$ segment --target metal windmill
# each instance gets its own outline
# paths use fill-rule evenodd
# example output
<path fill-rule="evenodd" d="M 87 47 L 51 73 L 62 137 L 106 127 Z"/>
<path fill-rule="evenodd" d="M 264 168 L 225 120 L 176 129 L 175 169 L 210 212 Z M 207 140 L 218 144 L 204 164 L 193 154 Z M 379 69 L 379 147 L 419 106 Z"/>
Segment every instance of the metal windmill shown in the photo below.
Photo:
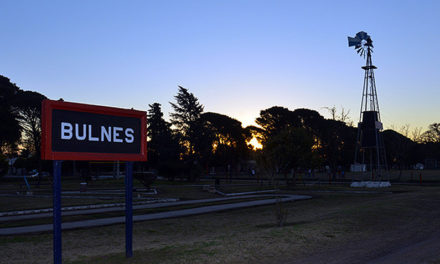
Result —
<path fill-rule="evenodd" d="M 378 69 L 372 63 L 373 41 L 369 35 L 362 31 L 357 33 L 354 38 L 348 36 L 348 43 L 349 47 L 354 47 L 358 54 L 366 59 L 366 65 L 361 67 L 365 71 L 362 97 L 356 144 L 354 163 L 351 167 L 352 171 L 359 171 L 363 172 L 370 171 L 372 180 L 380 180 L 384 179 L 384 175 L 387 171 L 387 166 L 384 143 L 382 135 L 383 126 L 381 122 L 374 73 L 374 69 Z"/>

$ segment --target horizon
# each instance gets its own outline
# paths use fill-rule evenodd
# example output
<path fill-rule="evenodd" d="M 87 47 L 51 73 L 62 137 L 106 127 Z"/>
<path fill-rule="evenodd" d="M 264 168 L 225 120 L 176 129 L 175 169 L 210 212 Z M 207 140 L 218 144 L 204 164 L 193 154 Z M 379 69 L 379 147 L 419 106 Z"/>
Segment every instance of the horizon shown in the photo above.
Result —
<path fill-rule="evenodd" d="M 440 24 L 437 15 L 440 11 L 440 3 L 431 1 L 407 2 L 393 1 L 385 3 L 374 1 L 367 7 L 351 1 L 303 3 L 284 1 L 273 3 L 262 1 L 237 1 L 205 2 L 201 1 L 127 2 L 90 2 L 61 3 L 46 1 L 40 3 L 7 1 L 0 10 L 4 39 L 12 40 L 0 42 L 0 73 L 24 90 L 36 91 L 54 100 L 61 98 L 72 102 L 148 110 L 148 104 L 160 103 L 167 121 L 172 110 L 169 102 L 173 102 L 179 85 L 186 88 L 197 97 L 207 112 L 220 113 L 239 120 L 243 126 L 254 125 L 260 111 L 273 106 L 282 106 L 291 110 L 302 108 L 316 110 L 326 118 L 331 117 L 325 107 L 334 107 L 350 112 L 349 117 L 355 125 L 358 121 L 362 91 L 364 59 L 347 45 L 347 36 L 353 36 L 360 31 L 365 31 L 372 37 L 374 45 L 373 64 L 378 67 L 375 73 L 381 118 L 385 128 L 397 130 L 409 124 L 411 130 L 418 128 L 427 129 L 430 124 L 438 122 L 440 107 L 436 99 L 440 98 L 439 85 L 440 55 L 433 52 L 440 38 L 435 32 Z M 374 15 L 370 21 L 358 17 L 361 9 Z"/>

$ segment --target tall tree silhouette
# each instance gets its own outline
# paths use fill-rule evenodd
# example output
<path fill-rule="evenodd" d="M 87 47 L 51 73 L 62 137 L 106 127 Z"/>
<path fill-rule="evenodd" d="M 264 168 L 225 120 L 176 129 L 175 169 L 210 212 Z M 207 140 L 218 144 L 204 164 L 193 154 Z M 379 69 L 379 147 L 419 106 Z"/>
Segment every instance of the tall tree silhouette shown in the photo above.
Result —
<path fill-rule="evenodd" d="M 162 111 L 160 103 L 154 103 L 149 105 L 150 109 L 148 111 L 148 126 L 147 130 L 148 136 L 148 145 L 147 143 L 149 161 L 152 166 L 157 168 L 161 166 L 161 164 L 170 162 L 178 160 L 179 156 L 180 150 L 177 138 L 179 137 L 173 133 L 171 129 L 171 124 L 164 120 Z"/>
<path fill-rule="evenodd" d="M 204 108 L 199 102 L 197 98 L 185 88 L 181 86 L 179 86 L 178 94 L 174 97 L 177 103 L 170 103 L 175 112 L 170 114 L 172 123 L 182 134 L 182 145 L 187 149 L 186 154 L 195 159 L 200 151 L 201 137 L 203 126 L 200 118 Z"/>

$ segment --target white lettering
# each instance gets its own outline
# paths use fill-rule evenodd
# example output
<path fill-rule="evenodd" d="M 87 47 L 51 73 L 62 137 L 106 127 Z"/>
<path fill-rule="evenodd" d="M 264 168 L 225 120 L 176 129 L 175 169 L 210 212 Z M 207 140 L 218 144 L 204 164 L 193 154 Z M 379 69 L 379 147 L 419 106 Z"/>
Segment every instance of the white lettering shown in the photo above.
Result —
<path fill-rule="evenodd" d="M 111 127 L 108 127 L 108 131 L 106 128 L 107 127 L 101 126 L 101 141 L 104 142 L 106 137 L 106 139 L 109 143 L 110 142 L 112 141 L 111 132 L 112 131 Z"/>
<path fill-rule="evenodd" d="M 126 135 L 125 141 L 128 143 L 133 143 L 134 141 L 134 134 L 133 136 L 134 130 L 131 128 L 127 128 L 125 131 L 125 137 Z"/>
<path fill-rule="evenodd" d="M 89 124 L 88 127 L 89 131 L 88 132 L 89 137 L 89 141 L 99 141 L 99 138 L 97 137 L 93 137 L 92 134 L 92 125 Z"/>
<path fill-rule="evenodd" d="M 119 136 L 119 132 L 123 130 L 123 128 L 119 127 L 113 127 L 113 142 L 115 142 L 122 143 L 123 141 L 122 139 L 118 138 Z"/>
<path fill-rule="evenodd" d="M 76 122 L 75 127 L 75 135 L 77 140 L 81 140 L 81 141 L 86 139 L 86 131 L 87 129 L 86 124 L 83 124 L 83 131 L 82 136 L 79 136 L 79 126 Z"/>
<path fill-rule="evenodd" d="M 61 139 L 68 140 L 69 140 L 73 137 L 73 133 L 72 132 L 73 128 L 72 124 L 65 122 L 61 122 Z"/>
<path fill-rule="evenodd" d="M 82 124 L 65 122 L 61 122 L 61 139 L 66 140 L 77 139 L 75 140 L 82 141 L 86 140 L 92 142 L 102 142 L 129 143 L 133 143 L 135 139 L 134 132 L 135 134 L 134 128 L 129 128 L 106 126 L 100 126 L 100 134 L 93 135 L 93 124 Z"/>

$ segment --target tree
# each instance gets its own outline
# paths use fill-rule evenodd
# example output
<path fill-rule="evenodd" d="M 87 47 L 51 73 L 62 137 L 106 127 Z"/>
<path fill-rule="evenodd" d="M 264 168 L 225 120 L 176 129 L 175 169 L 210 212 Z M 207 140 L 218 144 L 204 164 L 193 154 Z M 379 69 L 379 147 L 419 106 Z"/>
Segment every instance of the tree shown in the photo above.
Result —
<path fill-rule="evenodd" d="M 211 153 L 210 158 L 210 163 L 217 165 L 234 165 L 246 156 L 248 148 L 247 149 L 245 138 L 245 132 L 241 125 L 241 122 L 237 121 L 237 120 L 222 114 L 208 112 L 201 115 L 202 122 L 204 123 L 205 131 L 207 131 L 205 140 L 209 140 L 209 149 Z"/>
<path fill-rule="evenodd" d="M 292 113 L 289 109 L 282 107 L 278 106 L 274 106 L 265 110 L 260 111 L 260 117 L 256 118 L 256 123 L 263 128 L 264 132 L 265 130 L 264 140 L 267 140 L 270 136 L 278 133 L 282 130 L 292 125 L 293 123 L 293 118 Z"/>
<path fill-rule="evenodd" d="M 7 77 L 0 75 L 0 141 L 0 153 L 6 154 L 10 154 L 14 152 L 20 139 L 21 132 L 21 128 L 18 121 L 18 115 L 14 110 L 13 105 L 16 96 L 20 89 L 15 84 L 11 83 Z"/>
<path fill-rule="evenodd" d="M 245 139 L 247 143 L 249 142 L 255 137 L 260 144 L 264 141 L 264 136 L 265 132 L 262 128 L 251 125 L 244 128 L 244 133 Z"/>
<path fill-rule="evenodd" d="M 4 155 L 0 153 L 0 178 L 8 172 L 9 166 L 8 162 L 5 156 L 2 156 Z"/>
<path fill-rule="evenodd" d="M 256 123 L 264 129 L 267 137 L 271 135 L 275 135 L 285 128 L 290 127 L 303 128 L 314 134 L 316 133 L 319 126 L 324 119 L 317 111 L 301 108 L 291 111 L 285 107 L 274 106 L 260 112 L 260 117 L 256 118 Z"/>
<path fill-rule="evenodd" d="M 262 143 L 264 147 L 265 142 L 272 140 L 273 137 L 277 137 L 280 132 L 292 128 L 300 128 L 305 130 L 313 140 L 314 154 L 320 153 L 320 159 L 315 159 L 312 163 L 316 166 L 321 161 L 331 166 L 335 172 L 338 166 L 350 165 L 353 160 L 354 146 L 356 138 L 356 129 L 348 126 L 342 121 L 327 119 L 323 117 L 316 111 L 308 109 L 300 108 L 293 111 L 283 107 L 275 106 L 260 112 L 260 116 L 256 121 L 264 130 Z M 347 118 L 344 109 L 342 115 L 343 120 Z M 336 110 L 334 107 L 334 119 L 339 118 L 336 114 Z"/>
<path fill-rule="evenodd" d="M 177 160 L 179 156 L 179 146 L 176 137 L 173 133 L 171 129 L 171 124 L 164 120 L 162 111 L 160 103 L 154 103 L 148 106 L 151 108 L 148 111 L 148 128 L 147 126 L 148 140 L 149 140 L 147 145 L 148 149 L 149 160 L 150 164 L 157 167 L 161 164 L 159 163 L 168 162 L 172 160 Z"/>
<path fill-rule="evenodd" d="M 330 112 L 331 118 L 332 120 L 339 121 L 343 122 L 350 126 L 354 125 L 353 124 L 353 120 L 352 122 L 349 117 L 350 111 L 351 110 L 346 111 L 342 106 L 341 109 L 341 114 L 339 115 L 337 114 L 337 110 L 335 106 L 331 107 L 324 107 L 324 109 L 328 110 L 329 114 Z"/>
<path fill-rule="evenodd" d="M 415 127 L 411 132 L 411 138 L 414 142 L 418 143 L 422 143 L 423 142 L 422 133 L 422 127 Z"/>
<path fill-rule="evenodd" d="M 335 173 L 338 166 L 347 166 L 352 163 L 355 151 L 356 132 L 355 128 L 346 126 L 345 122 L 329 119 L 322 120 L 318 129 L 319 149 L 323 161 L 330 166 L 333 172 Z"/>
<path fill-rule="evenodd" d="M 262 161 L 264 165 L 269 171 L 272 178 L 273 178 L 280 173 L 284 173 L 287 180 L 287 173 L 292 169 L 296 169 L 300 167 L 304 168 L 309 167 L 313 167 L 313 163 L 317 158 L 316 152 L 313 147 L 314 145 L 314 140 L 311 134 L 306 129 L 302 128 L 287 127 L 275 135 L 273 135 L 267 140 L 263 146 L 262 155 Z"/>
<path fill-rule="evenodd" d="M 429 124 L 429 129 L 425 132 L 422 134 L 422 138 L 423 144 L 421 144 L 421 148 L 425 157 L 425 159 L 436 160 L 440 160 L 440 123 L 434 123 L 430 125 Z"/>
<path fill-rule="evenodd" d="M 200 176 L 203 170 L 200 163 L 203 155 L 209 147 L 209 141 L 205 140 L 207 136 L 201 118 L 200 118 L 204 108 L 198 101 L 198 99 L 184 87 L 179 86 L 178 94 L 174 97 L 177 103 L 170 103 L 175 112 L 170 114 L 172 124 L 180 134 L 181 132 L 180 144 L 185 151 L 181 157 L 185 162 L 186 166 L 184 169 L 186 175 L 189 181 L 193 181 Z"/>
<path fill-rule="evenodd" d="M 47 98 L 38 92 L 28 91 L 22 91 L 20 90 L 17 94 L 15 98 L 15 108 L 18 114 L 18 119 L 21 127 L 24 133 L 24 146 L 32 153 L 39 157 L 40 152 L 41 140 L 41 107 L 42 101 Z"/>
<path fill-rule="evenodd" d="M 402 175 L 402 170 L 406 169 L 410 166 L 413 161 L 411 157 L 412 150 L 414 150 L 416 143 L 414 142 L 406 136 L 399 133 L 393 130 L 386 130 L 382 132 L 384 140 L 387 157 L 387 162 L 390 167 L 396 167 L 400 170 L 399 177 Z"/>
<path fill-rule="evenodd" d="M 422 135 L 423 141 L 427 143 L 440 143 L 440 123 L 434 123 L 429 125 L 429 129 L 425 132 Z"/>
<path fill-rule="evenodd" d="M 294 110 L 291 114 L 292 124 L 294 127 L 298 127 L 303 128 L 314 134 L 317 134 L 317 129 L 318 131 L 319 127 L 324 119 L 317 111 L 303 108 L 299 108 Z"/>
<path fill-rule="evenodd" d="M 197 98 L 185 88 L 180 85 L 178 93 L 175 97 L 176 103 L 170 103 L 175 112 L 170 114 L 172 123 L 182 134 L 182 145 L 186 148 L 188 156 L 193 156 L 197 155 L 200 150 L 201 140 L 201 135 L 202 123 L 200 119 L 202 113 L 204 109 L 203 105 L 199 103 Z"/>

